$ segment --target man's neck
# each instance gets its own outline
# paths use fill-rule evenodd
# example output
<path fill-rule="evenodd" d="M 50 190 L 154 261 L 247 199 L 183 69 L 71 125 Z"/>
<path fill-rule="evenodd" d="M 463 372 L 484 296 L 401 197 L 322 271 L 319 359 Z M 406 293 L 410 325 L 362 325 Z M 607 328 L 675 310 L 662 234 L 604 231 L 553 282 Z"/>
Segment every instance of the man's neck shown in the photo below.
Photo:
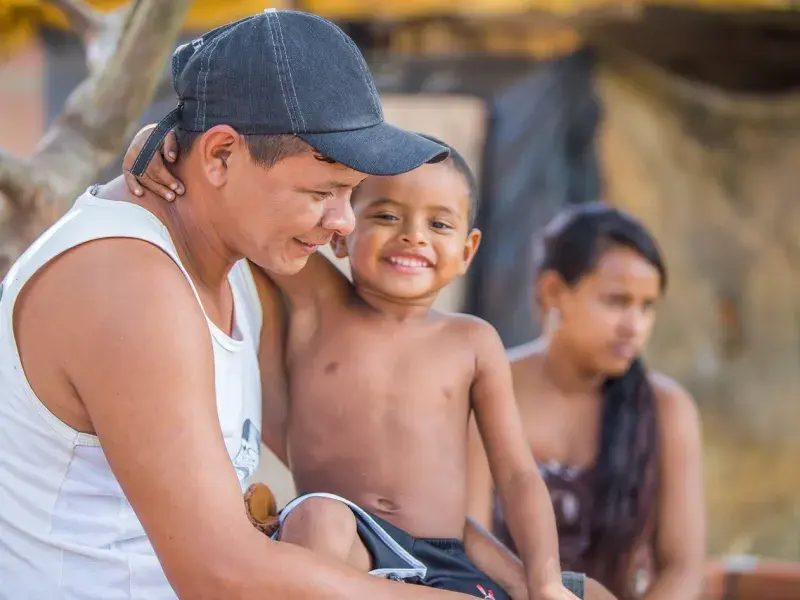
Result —
<path fill-rule="evenodd" d="M 216 295 L 227 286 L 227 277 L 234 263 L 242 257 L 237 256 L 226 246 L 205 210 L 209 203 L 204 202 L 196 190 L 193 196 L 189 191 L 174 202 L 170 203 L 146 191 L 143 197 L 137 197 L 129 193 L 121 177 L 103 187 L 102 197 L 113 200 L 123 200 L 139 205 L 153 213 L 167 228 L 181 262 L 196 286 Z"/>

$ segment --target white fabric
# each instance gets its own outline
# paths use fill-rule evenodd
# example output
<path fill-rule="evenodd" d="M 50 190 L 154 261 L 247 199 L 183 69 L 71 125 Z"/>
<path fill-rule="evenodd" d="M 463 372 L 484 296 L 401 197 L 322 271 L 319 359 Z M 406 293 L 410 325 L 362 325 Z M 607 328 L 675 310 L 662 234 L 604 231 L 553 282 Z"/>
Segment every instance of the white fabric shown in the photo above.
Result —
<path fill-rule="evenodd" d="M 114 237 L 137 238 L 153 243 L 171 257 L 186 275 L 165 226 L 150 212 L 132 204 L 99 199 L 86 192 L 63 218 L 43 234 L 14 265 L 4 280 L 0 300 L 0 600 L 171 600 L 175 597 L 143 529 L 112 472 L 96 437 L 73 430 L 49 412 L 34 394 L 22 369 L 12 326 L 14 303 L 22 287 L 42 266 L 66 250 L 91 240 Z M 207 319 L 213 346 L 217 408 L 226 446 L 244 489 L 258 466 L 261 417 L 261 396 L 257 354 L 261 322 L 261 309 L 252 274 L 245 260 L 234 265 L 229 277 L 234 299 L 234 331 L 230 338 Z"/>

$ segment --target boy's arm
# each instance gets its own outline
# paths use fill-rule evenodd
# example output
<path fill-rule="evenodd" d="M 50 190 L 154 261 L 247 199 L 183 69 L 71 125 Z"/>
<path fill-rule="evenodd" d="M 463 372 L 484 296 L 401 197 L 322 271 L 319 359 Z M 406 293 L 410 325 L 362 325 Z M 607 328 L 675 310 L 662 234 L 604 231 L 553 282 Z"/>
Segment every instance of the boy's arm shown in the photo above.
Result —
<path fill-rule="evenodd" d="M 287 311 L 280 293 L 262 270 L 252 263 L 248 263 L 252 272 L 262 309 L 262 323 L 258 355 L 262 395 L 262 441 L 284 465 L 288 465 L 285 429 L 289 408 L 288 380 L 285 363 L 285 345 L 287 330 Z"/>
<path fill-rule="evenodd" d="M 286 297 L 290 306 L 291 310 L 313 308 L 320 309 L 337 301 L 341 302 L 345 299 L 350 283 L 346 276 L 327 258 L 319 252 L 315 252 L 309 258 L 305 266 L 301 271 L 293 275 L 283 275 L 262 271 L 280 290 Z"/>
<path fill-rule="evenodd" d="M 475 329 L 475 346 L 477 350 L 476 373 L 472 388 L 472 404 L 478 427 L 486 449 L 492 474 L 508 526 L 526 569 L 526 578 L 530 600 L 548 600 L 575 598 L 562 585 L 561 580 L 557 533 L 552 505 L 549 493 L 537 469 L 525 437 L 514 395 L 510 366 L 504 348 L 497 332 L 488 324 L 482 322 Z"/>
<path fill-rule="evenodd" d="M 467 553 L 469 557 L 481 571 L 502 586 L 513 600 L 528 600 L 528 593 L 524 567 L 520 559 L 486 529 L 474 520 L 468 517 L 465 524 L 464 535 L 464 541 Z"/>
<path fill-rule="evenodd" d="M 486 455 L 474 415 L 472 415 L 469 422 L 468 455 L 467 502 L 467 515 L 476 524 L 487 530 L 491 530 L 492 526 L 493 500 L 493 484 L 490 470 Z"/>

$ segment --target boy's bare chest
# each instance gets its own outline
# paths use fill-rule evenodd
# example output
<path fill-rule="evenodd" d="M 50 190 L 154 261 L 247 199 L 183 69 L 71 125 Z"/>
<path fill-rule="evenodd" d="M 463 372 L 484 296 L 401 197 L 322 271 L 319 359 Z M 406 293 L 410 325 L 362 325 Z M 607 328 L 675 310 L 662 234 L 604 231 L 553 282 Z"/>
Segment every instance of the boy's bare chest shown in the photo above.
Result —
<path fill-rule="evenodd" d="M 395 427 L 415 423 L 414 427 L 421 428 L 420 420 L 432 423 L 444 422 L 469 411 L 469 392 L 474 372 L 474 354 L 447 333 L 432 327 L 367 327 L 357 321 L 353 323 L 331 323 L 312 341 L 294 349 L 289 374 L 293 412 L 314 413 L 316 422 L 334 426 L 336 421 L 351 427 L 368 423 L 376 432 L 387 426 Z"/>

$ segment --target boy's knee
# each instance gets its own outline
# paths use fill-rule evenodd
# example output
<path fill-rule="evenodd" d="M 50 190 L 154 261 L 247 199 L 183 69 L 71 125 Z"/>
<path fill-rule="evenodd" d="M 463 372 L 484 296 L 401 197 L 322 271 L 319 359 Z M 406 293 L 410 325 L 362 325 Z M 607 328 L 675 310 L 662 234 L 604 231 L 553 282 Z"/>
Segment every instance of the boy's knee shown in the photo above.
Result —
<path fill-rule="evenodd" d="M 356 534 L 356 522 L 352 510 L 345 504 L 334 499 L 313 497 L 303 501 L 291 511 L 282 524 L 280 538 L 283 542 L 307 538 L 316 538 L 323 537 L 338 540 L 353 538 Z"/>

